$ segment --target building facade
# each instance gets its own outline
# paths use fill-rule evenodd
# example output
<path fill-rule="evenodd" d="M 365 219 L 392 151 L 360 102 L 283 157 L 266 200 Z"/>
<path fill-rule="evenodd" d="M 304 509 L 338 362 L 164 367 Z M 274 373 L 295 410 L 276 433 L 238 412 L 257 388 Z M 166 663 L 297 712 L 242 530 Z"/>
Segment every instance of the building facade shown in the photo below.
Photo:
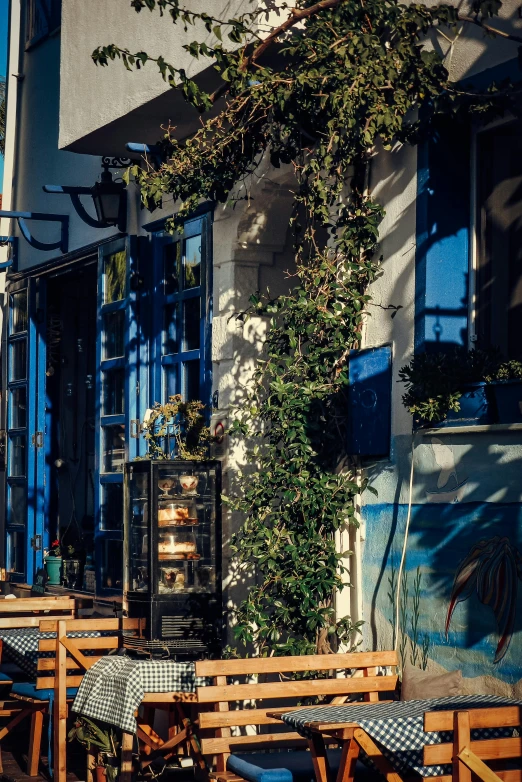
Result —
<path fill-rule="evenodd" d="M 44 193 L 43 185 L 91 187 L 101 174 L 103 158 L 128 157 L 127 142 L 154 143 L 169 124 L 181 139 L 195 130 L 199 118 L 150 66 L 131 74 L 118 63 L 97 69 L 89 57 L 96 46 L 113 43 L 169 57 L 208 86 L 215 77 L 181 47 L 199 35 L 146 12 L 136 16 L 127 0 L 68 0 L 60 10 L 58 0 L 12 0 L 4 209 L 68 216 L 68 246 L 46 251 L 29 246 L 15 224 L 4 220 L 1 233 L 18 237 L 17 258 L 6 274 L 3 353 L 6 445 L 4 562 L 11 579 L 30 584 L 46 549 L 56 536 L 68 539 L 92 565 L 96 583 L 85 584 L 101 599 L 119 599 L 122 586 L 122 464 L 146 450 L 138 427 L 149 407 L 176 392 L 212 404 L 212 424 L 226 423 L 231 409 L 240 402 L 262 345 L 265 323 L 255 317 L 244 324 L 235 318 L 256 290 L 284 291 L 293 261 L 287 226 L 291 207 L 290 172 L 262 164 L 247 200 L 230 206 L 204 204 L 187 222 L 182 238 L 166 234 L 163 223 L 177 208 L 166 200 L 153 214 L 142 208 L 134 186 L 128 186 L 124 227 L 97 228 L 83 222 L 66 194 Z M 412 434 L 412 418 L 402 405 L 398 371 L 416 351 L 498 343 L 509 357 L 519 358 L 520 273 L 518 232 L 522 213 L 519 121 L 508 117 L 491 127 L 441 127 L 436 137 L 422 146 L 374 153 L 369 187 L 387 211 L 381 230 L 383 274 L 373 287 L 363 347 L 392 346 L 391 444 L 389 458 L 360 462 L 379 495 L 362 494 L 358 511 L 360 526 L 343 531 L 339 545 L 354 552 L 348 561 L 353 587 L 339 595 L 337 611 L 364 620 L 364 644 L 369 648 L 388 648 L 398 635 L 404 660 L 446 669 L 461 667 L 467 677 L 488 676 L 498 691 L 519 682 L 520 609 L 517 589 L 520 569 L 522 432 L 514 428 Z M 455 79 L 481 84 L 517 75 L 516 44 L 485 40 L 480 30 L 466 30 L 454 44 L 439 41 Z M 235 519 L 226 518 L 223 538 L 226 601 L 236 603 L 245 587 L 235 581 L 227 547 Z M 454 606 L 450 606 L 456 575 L 473 551 L 479 564 Z M 220 453 L 226 478 L 243 459 L 242 447 L 226 442 Z M 61 223 L 31 222 L 32 233 L 43 243 L 58 241 Z M 498 24 L 505 29 L 521 27 L 516 3 L 505 3 Z M 247 10 L 248 2 L 236 0 L 235 12 Z M 88 195 L 81 203 L 94 216 Z"/>

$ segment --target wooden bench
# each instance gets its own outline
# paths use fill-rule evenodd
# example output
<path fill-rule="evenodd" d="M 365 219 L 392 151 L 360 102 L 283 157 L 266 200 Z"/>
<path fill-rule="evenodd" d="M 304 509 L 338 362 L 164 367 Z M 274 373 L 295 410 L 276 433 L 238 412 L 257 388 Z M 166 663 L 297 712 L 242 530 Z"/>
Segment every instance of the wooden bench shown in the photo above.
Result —
<path fill-rule="evenodd" d="M 307 749 L 308 742 L 296 733 L 287 730 L 268 732 L 266 726 L 282 724 L 267 714 L 275 708 L 286 711 L 302 708 L 308 704 L 297 705 L 304 698 L 328 696 L 325 703 L 334 705 L 358 698 L 368 702 L 377 702 L 382 694 L 396 691 L 398 680 L 395 670 L 398 664 L 397 654 L 393 651 L 376 652 L 289 657 L 238 659 L 196 662 L 196 675 L 212 678 L 212 685 L 198 688 L 197 697 L 200 708 L 199 718 L 201 750 L 204 756 L 215 756 L 215 771 L 210 775 L 219 782 L 240 782 L 244 778 L 237 768 L 241 767 L 241 758 L 234 754 L 269 749 L 296 748 Z M 309 764 L 311 776 L 317 771 L 316 762 L 310 752 L 280 755 L 276 757 L 280 768 L 294 759 Z M 231 728 L 243 729 L 247 726 L 256 726 L 256 733 L 251 735 L 231 735 Z M 301 675 L 309 673 L 322 674 L 322 678 L 291 678 L 296 673 Z M 394 674 L 378 675 L 378 667 L 394 668 Z M 260 754 L 251 756 L 255 764 L 268 762 Z M 244 707 L 244 701 L 255 701 L 255 708 Z M 228 677 L 241 678 L 241 682 L 228 683 Z M 282 699 L 289 701 L 291 705 L 278 703 Z M 273 762 L 274 754 L 267 758 Z"/>
<path fill-rule="evenodd" d="M 452 775 L 431 777 L 424 777 L 441 782 L 471 782 L 472 773 L 484 782 L 522 782 L 522 739 L 520 733 L 522 722 L 522 708 L 516 705 L 501 707 L 489 707 L 457 711 L 426 712 L 424 719 L 424 731 L 453 731 L 453 742 L 424 746 L 424 765 L 452 765 Z M 471 740 L 470 730 L 487 728 L 516 728 L 517 735 L 510 737 Z M 509 760 L 516 761 L 519 768 L 506 770 L 500 769 L 493 769 L 485 763 L 502 764 Z"/>
<path fill-rule="evenodd" d="M 39 597 L 35 598 L 27 598 L 5 599 L 0 600 L 0 629 L 7 629 L 25 627 L 38 627 L 43 615 L 47 612 L 52 616 L 74 617 L 76 613 L 76 604 L 74 599 L 67 597 Z"/>

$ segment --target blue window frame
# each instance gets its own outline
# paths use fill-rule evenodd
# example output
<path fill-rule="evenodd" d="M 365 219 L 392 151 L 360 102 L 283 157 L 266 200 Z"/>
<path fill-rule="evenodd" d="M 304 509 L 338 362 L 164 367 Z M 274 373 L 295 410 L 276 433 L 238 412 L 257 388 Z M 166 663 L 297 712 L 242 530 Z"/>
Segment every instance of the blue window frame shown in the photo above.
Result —
<path fill-rule="evenodd" d="M 162 230 L 152 232 L 153 258 L 153 330 L 151 387 L 154 397 L 151 402 L 159 401 L 164 402 L 172 395 L 181 394 L 185 400 L 201 399 L 206 404 L 210 403 L 211 387 L 212 251 L 212 213 L 208 212 L 186 221 L 182 235 L 171 235 Z"/>
<path fill-rule="evenodd" d="M 103 596 L 119 594 L 122 590 L 123 553 L 123 462 L 134 459 L 139 453 L 138 411 L 139 383 L 139 342 L 136 292 L 131 290 L 130 280 L 137 262 L 135 237 L 128 237 L 115 240 L 99 248 L 99 256 L 97 365 L 99 369 L 97 376 L 96 479 L 98 487 L 95 506 L 96 527 L 95 540 L 97 584 L 96 593 Z"/>

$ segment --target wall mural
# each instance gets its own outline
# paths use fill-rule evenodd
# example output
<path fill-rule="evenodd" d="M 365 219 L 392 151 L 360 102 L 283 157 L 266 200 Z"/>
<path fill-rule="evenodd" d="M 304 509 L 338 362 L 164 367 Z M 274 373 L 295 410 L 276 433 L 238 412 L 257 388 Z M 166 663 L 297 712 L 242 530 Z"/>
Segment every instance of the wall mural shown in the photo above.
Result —
<path fill-rule="evenodd" d="M 479 437 L 453 433 L 418 436 L 414 450 L 415 468 L 406 561 L 402 576 L 399 609 L 398 650 L 402 659 L 424 669 L 429 660 L 447 670 L 461 669 L 465 678 L 485 677 L 480 685 L 507 694 L 505 687 L 513 687 L 517 697 L 522 697 L 522 588 L 518 585 L 522 577 L 522 446 L 516 433 L 505 432 L 500 443 L 497 433 L 483 434 Z M 365 538 L 363 580 L 366 625 L 363 631 L 371 648 L 388 648 L 394 636 L 398 571 L 409 510 L 409 482 L 411 436 L 395 437 L 395 458 L 388 470 L 376 469 L 371 482 L 378 492 L 376 497 L 365 494 L 362 511 Z"/>
<path fill-rule="evenodd" d="M 505 656 L 512 638 L 515 621 L 518 587 L 518 579 L 522 580 L 522 558 L 519 552 L 506 537 L 495 536 L 488 540 L 481 540 L 471 550 L 460 566 L 455 577 L 446 619 L 445 630 L 447 639 L 452 616 L 457 604 L 469 599 L 475 591 L 481 604 L 491 608 L 496 620 L 499 638 L 494 657 L 494 663 L 498 663 Z"/>

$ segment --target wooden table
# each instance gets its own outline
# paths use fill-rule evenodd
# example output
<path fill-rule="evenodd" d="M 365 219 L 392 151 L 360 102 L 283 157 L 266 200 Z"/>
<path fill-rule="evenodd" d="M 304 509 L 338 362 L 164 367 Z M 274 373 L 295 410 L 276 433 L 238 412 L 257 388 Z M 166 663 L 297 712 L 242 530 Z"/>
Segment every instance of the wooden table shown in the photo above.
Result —
<path fill-rule="evenodd" d="M 361 749 L 368 755 L 388 782 L 404 782 L 403 778 L 394 770 L 391 764 L 383 755 L 373 740 L 357 722 L 318 722 L 313 721 L 305 723 L 307 730 L 311 733 L 308 742 L 317 782 L 334 782 L 333 776 L 328 759 L 326 744 L 328 739 L 333 739 L 342 744 L 342 754 L 337 775 L 335 782 L 353 782 L 356 765 Z M 283 711 L 268 712 L 268 716 L 282 720 Z M 367 708 L 365 703 L 360 705 L 361 710 Z"/>

